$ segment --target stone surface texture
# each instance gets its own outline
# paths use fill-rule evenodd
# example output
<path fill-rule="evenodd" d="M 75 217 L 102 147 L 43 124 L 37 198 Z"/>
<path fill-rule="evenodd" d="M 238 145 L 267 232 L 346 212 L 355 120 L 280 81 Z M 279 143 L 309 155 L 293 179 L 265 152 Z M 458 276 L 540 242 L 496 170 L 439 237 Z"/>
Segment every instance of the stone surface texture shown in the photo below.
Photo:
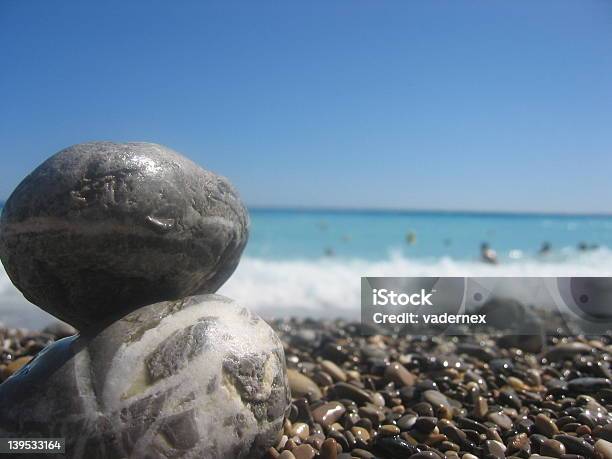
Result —
<path fill-rule="evenodd" d="M 61 151 L 47 160 L 22 181 L 5 204 L 0 222 L 0 257 L 10 278 L 27 299 L 53 315 L 82 330 L 114 314 L 118 317 L 142 305 L 198 294 L 215 292 L 234 271 L 248 237 L 248 215 L 235 190 L 226 179 L 203 169 L 188 159 L 163 146 L 149 143 L 124 143 L 97 142 L 76 145 Z"/>
<path fill-rule="evenodd" d="M 124 457 L 137 458 L 260 458 L 278 437 L 290 399 L 283 347 L 273 330 L 263 321 L 246 309 L 220 295 L 202 295 L 169 302 L 157 303 L 134 311 L 90 339 L 78 335 L 61 340 L 49 347 L 0 386 L 0 436 L 66 437 L 68 456 L 88 459 Z"/>

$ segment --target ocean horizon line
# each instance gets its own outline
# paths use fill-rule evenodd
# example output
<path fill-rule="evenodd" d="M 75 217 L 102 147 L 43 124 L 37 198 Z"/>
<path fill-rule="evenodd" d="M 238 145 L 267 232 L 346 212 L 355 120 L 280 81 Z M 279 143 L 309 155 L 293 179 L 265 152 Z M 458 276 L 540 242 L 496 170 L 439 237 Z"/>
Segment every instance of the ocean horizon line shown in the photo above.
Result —
<path fill-rule="evenodd" d="M 248 211 L 256 213 L 293 213 L 316 214 L 335 214 L 383 216 L 395 215 L 434 216 L 457 216 L 480 217 L 525 217 L 540 218 L 544 217 L 565 218 L 612 218 L 612 212 L 571 212 L 549 211 L 514 211 L 457 209 L 413 208 L 388 208 L 317 206 L 275 206 L 247 205 Z"/>
<path fill-rule="evenodd" d="M 423 208 L 390 208 L 383 207 L 379 208 L 369 207 L 311 206 L 300 206 L 246 205 L 250 212 L 286 213 L 329 214 L 366 215 L 370 216 L 381 215 L 386 216 L 390 215 L 457 216 L 480 217 L 527 217 L 540 218 L 544 217 L 567 218 L 612 218 L 612 212 L 576 212 L 542 211 L 498 210 L 449 209 Z M 0 200 L 0 208 L 4 207 L 6 200 Z"/>

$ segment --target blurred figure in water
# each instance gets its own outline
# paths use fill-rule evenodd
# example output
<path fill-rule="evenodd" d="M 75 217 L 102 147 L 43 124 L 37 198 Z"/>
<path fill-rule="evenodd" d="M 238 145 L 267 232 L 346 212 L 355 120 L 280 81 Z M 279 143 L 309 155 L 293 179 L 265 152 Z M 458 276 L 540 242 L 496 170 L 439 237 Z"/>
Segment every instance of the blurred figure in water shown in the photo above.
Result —
<path fill-rule="evenodd" d="M 333 257 L 335 254 L 335 252 L 333 248 L 331 247 L 326 247 L 324 251 L 325 256 L 329 257 Z"/>
<path fill-rule="evenodd" d="M 411 231 L 407 233 L 405 237 L 407 244 L 412 245 L 416 242 L 416 234 L 413 232 Z"/>
<path fill-rule="evenodd" d="M 551 250 L 552 248 L 551 244 L 547 241 L 544 241 L 538 253 L 540 255 L 544 255 L 548 254 Z"/>
<path fill-rule="evenodd" d="M 489 245 L 486 241 L 481 244 L 481 260 L 484 262 L 491 264 L 496 264 L 498 263 L 497 254 Z"/>

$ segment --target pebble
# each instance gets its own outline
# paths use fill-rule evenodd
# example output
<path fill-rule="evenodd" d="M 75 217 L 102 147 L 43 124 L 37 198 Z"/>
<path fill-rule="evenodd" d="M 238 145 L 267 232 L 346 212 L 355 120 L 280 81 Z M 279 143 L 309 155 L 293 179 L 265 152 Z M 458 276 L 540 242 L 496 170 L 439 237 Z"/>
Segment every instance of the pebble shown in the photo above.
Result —
<path fill-rule="evenodd" d="M 398 387 L 407 386 L 413 386 L 417 378 L 410 372 L 400 363 L 395 362 L 388 365 L 385 371 L 385 377 L 389 380 L 394 382 Z"/>
<path fill-rule="evenodd" d="M 565 343 L 559 344 L 553 347 L 547 351 L 545 355 L 547 359 L 554 361 L 559 360 L 570 359 L 577 355 L 582 354 L 586 354 L 591 353 L 592 347 L 586 344 L 579 342 L 573 342 L 571 343 Z"/>
<path fill-rule="evenodd" d="M 432 432 L 436 428 L 438 421 L 438 419 L 434 417 L 428 417 L 424 416 L 422 417 L 418 417 L 414 425 L 414 428 L 423 433 L 428 434 Z"/>
<path fill-rule="evenodd" d="M 242 306 L 220 295 L 200 295 L 146 306 L 130 313 L 93 337 L 75 335 L 55 342 L 0 386 L 0 431 L 10 436 L 52 437 L 59 431 L 66 440 L 66 451 L 83 451 L 82 457 L 95 457 L 94 452 L 109 457 L 171 457 L 179 448 L 186 456 L 210 458 L 213 450 L 221 457 L 260 459 L 281 434 L 285 414 L 290 402 L 282 343 L 268 324 Z M 164 442 L 140 442 L 141 435 L 134 432 L 145 432 L 152 437 L 164 437 Z M 62 413 L 50 418 L 48 413 Z"/>
<path fill-rule="evenodd" d="M 548 456 L 558 458 L 565 454 L 566 450 L 564 444 L 557 440 L 551 439 L 546 439 L 540 447 L 540 454 L 544 456 Z"/>
<path fill-rule="evenodd" d="M 333 362 L 328 360 L 323 360 L 320 365 L 323 370 L 332 377 L 333 380 L 337 382 L 346 382 L 348 378 L 345 372 Z"/>
<path fill-rule="evenodd" d="M 164 146 L 141 142 L 125 143 L 93 142 L 70 146 L 46 160 L 20 183 L 5 203 L 0 221 L 0 258 L 10 279 L 29 301 L 81 331 L 91 327 L 96 329 L 140 306 L 218 290 L 235 270 L 248 238 L 249 217 L 236 191 L 227 179 L 205 170 L 180 154 Z M 36 260 L 36 269 L 32 269 L 32 260 Z"/>
<path fill-rule="evenodd" d="M 508 430 L 512 428 L 512 421 L 506 414 L 499 412 L 489 413 L 487 419 L 492 422 L 499 426 L 503 430 Z"/>
<path fill-rule="evenodd" d="M 564 434 L 558 435 L 553 439 L 560 441 L 565 446 L 567 453 L 582 455 L 588 457 L 592 455 L 594 451 L 594 447 L 584 439 Z"/>
<path fill-rule="evenodd" d="M 312 416 L 315 421 L 323 426 L 328 428 L 339 419 L 346 412 L 346 408 L 339 402 L 328 402 L 312 410 Z"/>
<path fill-rule="evenodd" d="M 293 449 L 292 452 L 296 459 L 313 459 L 316 454 L 315 449 L 311 446 L 307 444 L 302 444 Z"/>
<path fill-rule="evenodd" d="M 600 439 L 595 442 L 594 447 L 596 453 L 603 459 L 612 459 L 612 443 L 603 439 Z"/>
<path fill-rule="evenodd" d="M 287 372 L 290 389 L 293 397 L 304 397 L 309 396 L 313 400 L 318 400 L 322 397 L 322 393 L 319 387 L 309 378 L 295 369 L 288 369 Z"/>
<path fill-rule="evenodd" d="M 331 391 L 333 391 L 334 396 L 339 399 L 343 399 L 345 398 L 353 401 L 360 405 L 367 403 L 373 403 L 373 397 L 366 391 L 352 384 L 348 383 L 344 383 L 340 382 L 331 387 Z"/>
<path fill-rule="evenodd" d="M 543 435 L 550 438 L 559 433 L 559 430 L 556 424 L 549 418 L 543 414 L 538 414 L 535 418 L 535 426 L 537 431 Z"/>
<path fill-rule="evenodd" d="M 474 408 L 474 413 L 477 419 L 482 419 L 487 415 L 489 408 L 488 409 L 488 404 L 485 398 L 481 396 L 477 396 L 476 403 L 475 401 Z"/>
<path fill-rule="evenodd" d="M 578 392 L 584 394 L 594 393 L 602 389 L 609 388 L 612 384 L 610 380 L 606 378 L 582 377 L 584 378 L 577 378 L 573 379 L 568 382 L 568 389 L 573 392 Z"/>
<path fill-rule="evenodd" d="M 449 401 L 445 395 L 438 391 L 434 390 L 426 390 L 423 394 L 423 398 L 434 407 L 439 409 L 440 408 L 444 408 L 449 410 L 452 409 Z"/>
<path fill-rule="evenodd" d="M 321 447 L 320 452 L 321 459 L 336 459 L 338 454 L 337 452 L 338 448 L 337 442 L 331 438 L 327 438 L 323 443 Z"/>

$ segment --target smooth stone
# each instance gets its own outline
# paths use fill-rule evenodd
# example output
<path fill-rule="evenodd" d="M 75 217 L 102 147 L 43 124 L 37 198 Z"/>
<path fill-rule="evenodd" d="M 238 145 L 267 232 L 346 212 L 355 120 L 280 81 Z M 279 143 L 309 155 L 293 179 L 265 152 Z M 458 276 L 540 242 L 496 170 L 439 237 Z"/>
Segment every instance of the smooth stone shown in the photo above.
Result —
<path fill-rule="evenodd" d="M 333 362 L 328 360 L 323 360 L 321 363 L 321 367 L 325 372 L 331 376 L 334 381 L 339 382 L 346 382 L 348 378 L 345 372 Z"/>
<path fill-rule="evenodd" d="M 496 458 L 504 458 L 505 456 L 506 447 L 501 442 L 494 440 L 486 440 L 484 446 L 484 450 L 487 454 Z"/>
<path fill-rule="evenodd" d="M 438 423 L 438 419 L 434 417 L 418 417 L 414 425 L 414 428 L 421 432 L 425 434 L 429 434 L 434 430 Z"/>
<path fill-rule="evenodd" d="M 440 408 L 452 409 L 452 407 L 446 396 L 440 392 L 435 390 L 426 390 L 423 394 L 423 398 L 434 407 L 439 409 Z"/>
<path fill-rule="evenodd" d="M 412 429 L 415 424 L 418 417 L 416 415 L 412 414 L 408 414 L 403 416 L 397 420 L 396 424 L 402 431 L 406 431 Z"/>
<path fill-rule="evenodd" d="M 612 459 L 612 443 L 603 439 L 600 439 L 595 442 L 594 447 L 596 453 L 603 459 Z"/>
<path fill-rule="evenodd" d="M 310 396 L 314 400 L 319 400 L 322 396 L 320 388 L 307 376 L 294 369 L 288 369 L 287 373 L 292 396 L 296 398 Z"/>
<path fill-rule="evenodd" d="M 394 362 L 389 364 L 385 370 L 385 378 L 389 380 L 394 382 L 398 387 L 411 386 L 415 384 L 416 378 L 412 373 L 405 368 L 402 364 L 397 362 Z"/>
<path fill-rule="evenodd" d="M 342 417 L 342 415 L 346 412 L 346 408 L 341 403 L 336 401 L 332 401 L 319 406 L 312 410 L 312 415 L 315 421 L 325 427 L 328 428 Z"/>
<path fill-rule="evenodd" d="M 308 425 L 304 423 L 298 422 L 292 425 L 289 433 L 291 437 L 295 436 L 299 437 L 302 441 L 304 441 L 308 438 L 310 434 L 310 430 Z"/>
<path fill-rule="evenodd" d="M 489 413 L 487 417 L 488 420 L 494 423 L 498 426 L 503 430 L 507 430 L 511 429 L 513 424 L 511 419 L 506 415 L 500 412 L 495 412 L 493 413 Z"/>
<path fill-rule="evenodd" d="M 507 444 L 507 455 L 514 455 L 523 457 L 531 455 L 531 446 L 529 438 L 526 433 L 521 433 L 510 438 Z"/>
<path fill-rule="evenodd" d="M 311 459 L 315 457 L 316 451 L 310 445 L 306 444 L 302 444 L 293 449 L 292 452 L 296 459 Z"/>
<path fill-rule="evenodd" d="M 475 404 L 474 405 L 474 412 L 475 416 L 479 419 L 483 419 L 487 414 L 489 410 L 487 399 L 479 395 L 476 400 Z"/>
<path fill-rule="evenodd" d="M 337 453 L 338 446 L 337 442 L 332 438 L 327 438 L 323 443 L 321 447 L 320 452 L 321 459 L 337 459 L 338 451 Z"/>
<path fill-rule="evenodd" d="M 592 352 L 592 347 L 586 344 L 579 342 L 572 342 L 570 343 L 562 343 L 555 346 L 548 350 L 545 355 L 547 359 L 553 361 L 557 361 L 566 359 L 570 359 L 577 355 L 582 354 L 587 354 Z"/>
<path fill-rule="evenodd" d="M 29 301 L 80 330 L 123 315 L 140 306 L 192 295 L 214 292 L 233 274 L 248 238 L 248 214 L 237 193 L 227 179 L 206 170 L 169 148 L 151 143 L 128 143 L 94 142 L 70 146 L 46 160 L 20 183 L 6 202 L 0 220 L 0 258 L 11 280 Z"/>
<path fill-rule="evenodd" d="M 389 455 L 393 458 L 408 457 L 419 452 L 419 449 L 415 446 L 409 443 L 404 439 L 400 437 L 388 437 L 378 436 L 375 442 L 376 448 L 384 453 Z"/>
<path fill-rule="evenodd" d="M 373 398 L 367 391 L 349 383 L 344 383 L 340 382 L 331 387 L 331 391 L 336 397 L 338 399 L 348 399 L 353 401 L 358 404 L 373 403 Z"/>
<path fill-rule="evenodd" d="M 368 430 L 362 427 L 358 426 L 354 426 L 350 429 L 356 439 L 360 439 L 365 443 L 369 442 L 371 436 Z"/>
<path fill-rule="evenodd" d="M 568 389 L 573 392 L 586 393 L 591 393 L 596 392 L 602 389 L 609 388 L 612 384 L 610 380 L 606 378 L 585 377 L 573 379 L 568 382 Z"/>
<path fill-rule="evenodd" d="M 597 428 L 597 436 L 606 440 L 612 442 L 612 423 L 608 423 L 607 425 L 601 426 Z"/>
<path fill-rule="evenodd" d="M 397 426 L 389 424 L 386 424 L 380 427 L 379 431 L 380 435 L 387 436 L 396 436 L 400 434 L 400 430 Z"/>
<path fill-rule="evenodd" d="M 559 458 L 566 452 L 565 446 L 560 442 L 556 440 L 552 439 L 546 439 L 542 444 L 539 451 L 541 455 Z"/>
<path fill-rule="evenodd" d="M 459 445 L 463 445 L 467 438 L 467 435 L 462 430 L 458 428 L 453 424 L 449 423 L 450 424 L 441 425 L 440 432 L 445 435 L 451 441 Z"/>
<path fill-rule="evenodd" d="M 556 424 L 549 418 L 543 414 L 538 414 L 535 418 L 535 426 L 537 431 L 547 437 L 551 438 L 555 435 L 559 433 L 559 430 Z"/>
<path fill-rule="evenodd" d="M 559 441 L 564 444 L 567 452 L 571 454 L 575 454 L 582 455 L 588 457 L 592 456 L 594 451 L 594 447 L 584 439 L 575 437 L 568 435 L 563 434 L 557 435 L 554 439 Z"/>
<path fill-rule="evenodd" d="M 282 451 L 278 457 L 278 459 L 296 459 L 296 458 L 291 451 L 287 450 Z"/>
<path fill-rule="evenodd" d="M 113 457 L 168 457 L 185 456 L 209 459 L 223 457 L 260 459 L 267 449 L 278 442 L 290 401 L 283 346 L 273 331 L 263 320 L 227 298 L 217 295 L 202 295 L 169 302 L 152 304 L 134 311 L 93 337 L 77 336 L 62 339 L 47 347 L 32 361 L 0 386 L 0 436 L 41 437 L 65 436 L 68 457 L 86 457 L 90 459 Z"/>

